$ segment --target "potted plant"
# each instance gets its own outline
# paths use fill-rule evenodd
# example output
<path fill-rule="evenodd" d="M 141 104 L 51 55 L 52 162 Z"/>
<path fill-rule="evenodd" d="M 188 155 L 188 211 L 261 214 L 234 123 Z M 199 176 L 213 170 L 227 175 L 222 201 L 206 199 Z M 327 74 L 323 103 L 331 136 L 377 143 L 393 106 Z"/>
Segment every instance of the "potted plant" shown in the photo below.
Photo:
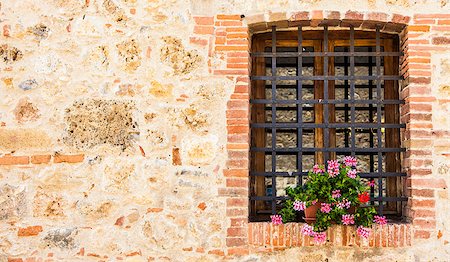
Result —
<path fill-rule="evenodd" d="M 283 208 L 280 210 L 279 214 L 271 216 L 273 224 L 279 224 L 295 221 L 299 211 L 305 214 L 304 220 L 308 223 L 303 226 L 302 233 L 313 237 L 316 243 L 323 243 L 327 240 L 325 231 L 333 224 L 353 225 L 358 227 L 357 234 L 362 237 L 367 238 L 370 232 L 369 228 L 373 222 L 380 224 L 386 224 L 386 218 L 383 216 L 376 216 L 376 212 L 374 206 L 367 206 L 370 199 L 368 189 L 375 184 L 373 180 L 368 183 L 364 183 L 358 175 L 356 169 L 357 162 L 355 157 L 346 156 L 341 163 L 336 160 L 327 161 L 327 166 L 319 165 L 315 165 L 312 171 L 308 172 L 306 182 L 302 185 L 294 188 L 290 187 L 286 188 L 286 192 L 289 197 L 283 204 Z"/>

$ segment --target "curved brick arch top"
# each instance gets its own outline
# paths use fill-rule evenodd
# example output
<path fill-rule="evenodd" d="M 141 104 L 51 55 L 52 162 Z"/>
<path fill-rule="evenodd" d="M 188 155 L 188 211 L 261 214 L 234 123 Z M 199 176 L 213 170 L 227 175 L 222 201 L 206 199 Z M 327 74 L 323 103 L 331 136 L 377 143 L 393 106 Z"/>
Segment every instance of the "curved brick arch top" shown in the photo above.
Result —
<path fill-rule="evenodd" d="M 367 12 L 347 11 L 345 14 L 337 11 L 329 11 L 315 10 L 310 12 L 305 11 L 289 13 L 285 12 L 275 12 L 264 14 L 260 14 L 250 15 L 244 18 L 251 32 L 253 33 L 265 31 L 269 29 L 273 26 L 277 26 L 279 28 L 284 28 L 302 26 L 306 27 L 333 26 L 348 27 L 352 26 L 356 28 L 374 30 L 376 26 L 379 26 L 382 32 L 391 33 L 400 33 L 410 21 L 410 17 L 397 14 L 391 14 L 376 12 Z"/>

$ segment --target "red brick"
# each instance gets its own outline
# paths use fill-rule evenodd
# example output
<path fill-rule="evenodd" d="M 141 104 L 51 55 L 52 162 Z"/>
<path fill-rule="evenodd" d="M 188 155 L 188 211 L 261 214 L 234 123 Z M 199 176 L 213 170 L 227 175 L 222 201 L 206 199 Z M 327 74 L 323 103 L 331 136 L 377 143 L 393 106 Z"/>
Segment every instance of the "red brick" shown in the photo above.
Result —
<path fill-rule="evenodd" d="M 247 64 L 237 63 L 228 63 L 227 66 L 227 68 L 233 68 L 242 69 L 246 69 L 250 66 L 246 63 Z"/>
<path fill-rule="evenodd" d="M 239 15 L 231 15 L 219 14 L 218 16 L 217 14 L 217 19 L 220 20 L 241 20 L 241 16 Z"/>
<path fill-rule="evenodd" d="M 248 223 L 248 219 L 244 218 L 232 218 L 230 219 L 231 223 L 231 227 L 241 227 L 247 224 Z M 248 224 L 248 227 L 251 228 L 252 228 L 253 222 L 252 224 Z"/>
<path fill-rule="evenodd" d="M 345 19 L 354 20 L 363 20 L 364 18 L 364 14 L 359 12 L 353 11 L 347 11 L 345 15 Z"/>
<path fill-rule="evenodd" d="M 23 259 L 21 258 L 13 258 L 9 257 L 7 260 L 7 262 L 23 262 Z"/>
<path fill-rule="evenodd" d="M 199 25 L 214 25 L 214 17 L 193 17 L 196 24 Z"/>
<path fill-rule="evenodd" d="M 42 164 L 49 163 L 51 159 L 51 155 L 34 155 L 36 156 L 31 156 L 31 163 L 34 164 Z"/>
<path fill-rule="evenodd" d="M 391 21 L 394 23 L 408 24 L 410 20 L 410 17 L 409 16 L 405 16 L 398 14 L 393 14 Z"/>
<path fill-rule="evenodd" d="M 216 51 L 247 51 L 249 47 L 246 45 L 217 45 L 215 48 Z"/>
<path fill-rule="evenodd" d="M 442 14 L 418 14 L 414 15 L 414 18 L 419 18 L 417 19 L 424 18 L 450 18 L 450 14 L 440 13 Z"/>
<path fill-rule="evenodd" d="M 297 12 L 293 14 L 292 15 L 289 20 L 293 21 L 298 20 L 309 20 L 309 12 Z"/>
<path fill-rule="evenodd" d="M 218 249 L 216 249 L 208 251 L 208 254 L 218 255 L 219 256 L 225 256 L 225 254 L 222 250 Z"/>
<path fill-rule="evenodd" d="M 248 214 L 247 207 L 243 208 L 240 208 L 237 207 L 233 208 L 227 208 L 226 212 L 226 216 L 229 217 L 244 217 Z"/>
<path fill-rule="evenodd" d="M 432 43 L 435 45 L 450 45 L 450 37 L 433 37 L 432 39 Z"/>
<path fill-rule="evenodd" d="M 53 158 L 54 163 L 64 163 L 62 162 L 69 163 L 78 163 L 83 162 L 84 158 L 84 154 L 73 155 L 69 155 L 55 154 Z"/>
<path fill-rule="evenodd" d="M 419 209 L 415 209 L 414 211 L 413 209 L 413 214 L 414 218 L 434 218 L 435 216 L 435 211 L 433 210 Z"/>
<path fill-rule="evenodd" d="M 229 100 L 227 103 L 227 108 L 230 109 L 248 109 L 249 105 L 249 101 L 247 100 Z"/>
<path fill-rule="evenodd" d="M 431 199 L 427 199 L 423 200 L 419 199 L 412 199 L 412 207 L 414 208 L 419 207 L 434 208 L 435 206 L 435 200 Z"/>
<path fill-rule="evenodd" d="M 228 150 L 233 149 L 239 150 L 240 149 L 244 150 L 248 150 L 249 146 L 247 143 L 227 143 L 227 148 Z"/>
<path fill-rule="evenodd" d="M 232 227 L 234 228 L 228 228 L 227 231 L 227 236 L 230 237 L 247 237 L 247 234 L 248 232 L 246 228 Z"/>
<path fill-rule="evenodd" d="M 436 227 L 436 220 L 432 219 L 414 219 L 412 222 L 413 226 L 414 226 L 421 229 L 435 229 Z"/>
<path fill-rule="evenodd" d="M 415 230 L 414 234 L 414 238 L 417 239 L 429 239 L 431 235 L 430 231 L 422 230 Z"/>
<path fill-rule="evenodd" d="M 247 125 L 245 126 L 228 126 L 227 128 L 228 134 L 233 134 L 248 133 L 249 131 L 249 126 Z"/>
<path fill-rule="evenodd" d="M 223 172 L 225 177 L 248 177 L 249 175 L 248 170 L 246 169 L 224 169 Z"/>
<path fill-rule="evenodd" d="M 248 28 L 246 27 L 227 27 L 226 30 L 227 33 L 248 33 Z M 228 35 L 227 36 L 228 38 Z"/>
<path fill-rule="evenodd" d="M 226 42 L 226 37 L 216 37 L 215 42 L 216 45 L 224 45 Z"/>
<path fill-rule="evenodd" d="M 4 25 L 3 28 L 3 36 L 8 37 L 10 36 L 10 27 L 11 29 L 10 25 Z"/>
<path fill-rule="evenodd" d="M 227 39 L 247 39 L 249 38 L 248 34 L 244 33 L 227 33 L 226 36 Z"/>
<path fill-rule="evenodd" d="M 450 19 L 448 20 L 438 20 L 438 25 L 450 25 Z"/>
<path fill-rule="evenodd" d="M 376 21 L 387 22 L 388 15 L 386 13 L 376 12 L 372 12 L 367 14 L 367 20 L 372 20 Z"/>
<path fill-rule="evenodd" d="M 249 58 L 249 54 L 248 52 L 244 52 L 240 51 L 238 52 L 229 52 L 227 53 L 227 57 L 235 57 L 246 58 L 248 59 Z"/>
<path fill-rule="evenodd" d="M 247 152 L 249 151 L 239 150 L 229 150 L 228 153 L 228 158 L 231 159 L 244 159 L 248 158 L 249 153 Z"/>
<path fill-rule="evenodd" d="M 247 178 L 243 179 L 229 178 L 226 181 L 226 186 L 229 187 L 246 188 L 248 188 L 249 184 L 249 180 Z"/>
<path fill-rule="evenodd" d="M 242 256 L 250 255 L 249 254 L 249 250 L 246 248 L 230 248 L 227 250 L 229 255 Z"/>
<path fill-rule="evenodd" d="M 214 34 L 214 26 L 195 26 L 194 29 L 194 33 L 197 34 L 207 35 L 210 34 L 210 35 Z"/>
<path fill-rule="evenodd" d="M 247 196 L 248 194 L 248 189 L 240 188 L 219 188 L 218 191 L 219 195 L 223 196 L 236 197 L 240 197 Z"/>
<path fill-rule="evenodd" d="M 29 164 L 29 157 L 27 156 L 18 156 L 4 155 L 6 156 L 0 157 L 0 165 L 20 165 Z"/>
<path fill-rule="evenodd" d="M 243 75 L 248 74 L 248 70 L 237 70 L 229 69 L 227 70 L 214 70 L 214 75 Z"/>
<path fill-rule="evenodd" d="M 435 191 L 431 189 L 416 189 L 414 188 L 410 190 L 410 195 L 414 197 L 414 196 L 421 197 L 428 197 L 433 198 L 435 193 L 434 193 Z"/>
<path fill-rule="evenodd" d="M 430 26 L 428 25 L 412 25 L 408 27 L 408 31 L 413 32 L 429 32 L 430 30 Z"/>
<path fill-rule="evenodd" d="M 24 236 L 37 236 L 40 232 L 44 231 L 43 230 L 42 226 L 28 226 L 30 227 L 23 228 L 19 228 L 18 235 L 19 237 Z"/>
<path fill-rule="evenodd" d="M 231 26 L 241 26 L 244 24 L 240 21 L 221 21 L 219 22 L 220 26 L 228 27 Z"/>

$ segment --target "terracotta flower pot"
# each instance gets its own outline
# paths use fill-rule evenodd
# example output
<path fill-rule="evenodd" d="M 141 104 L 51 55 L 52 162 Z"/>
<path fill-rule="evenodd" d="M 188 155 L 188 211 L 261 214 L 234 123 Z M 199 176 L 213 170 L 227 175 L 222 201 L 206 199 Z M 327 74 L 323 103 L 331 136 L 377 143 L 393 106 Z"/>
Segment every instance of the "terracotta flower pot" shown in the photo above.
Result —
<path fill-rule="evenodd" d="M 304 219 L 308 224 L 313 223 L 316 221 L 316 216 L 317 210 L 319 210 L 322 202 L 318 201 L 315 204 L 308 207 L 304 210 L 305 215 Z"/>

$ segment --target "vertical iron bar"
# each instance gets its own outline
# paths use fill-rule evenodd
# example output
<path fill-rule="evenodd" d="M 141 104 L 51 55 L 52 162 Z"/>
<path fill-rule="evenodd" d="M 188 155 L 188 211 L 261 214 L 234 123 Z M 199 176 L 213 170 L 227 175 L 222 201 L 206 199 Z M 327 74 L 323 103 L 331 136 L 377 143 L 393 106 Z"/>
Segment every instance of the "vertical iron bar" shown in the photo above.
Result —
<path fill-rule="evenodd" d="M 377 52 L 376 61 L 376 72 L 377 78 L 376 82 L 377 88 L 377 101 L 380 102 L 382 101 L 381 92 L 381 58 L 379 55 L 381 50 L 380 45 L 380 30 L 378 24 L 376 27 L 376 54 Z M 380 198 L 383 196 L 382 179 L 382 153 L 379 151 L 378 154 L 378 197 Z M 381 133 L 381 103 L 377 103 L 377 141 L 378 145 L 377 146 L 380 150 L 382 144 Z M 380 199 L 378 209 L 379 214 L 382 214 L 383 210 L 383 204 Z"/>
<path fill-rule="evenodd" d="M 368 88 L 369 96 L 369 100 L 373 100 L 373 81 L 369 79 Z M 369 65 L 368 71 L 370 76 L 373 74 L 373 68 L 372 70 L 373 62 L 373 57 L 369 55 L 368 59 Z M 369 158 L 370 168 L 370 172 L 374 172 L 374 155 L 370 153 Z M 369 123 L 373 123 L 373 105 L 369 103 Z M 373 148 L 374 146 L 374 141 L 373 130 L 371 129 L 369 133 L 369 139 L 370 147 Z M 370 191 L 371 198 L 374 198 L 375 191 L 373 186 L 372 188 L 371 186 Z M 373 52 L 373 48 L 369 46 L 369 52 Z M 373 205 L 376 203 L 373 201 L 371 201 L 371 205 Z M 374 181 L 373 177 L 370 181 Z"/>
<path fill-rule="evenodd" d="M 349 83 L 347 79 L 344 82 L 344 99 L 348 100 L 349 98 Z M 349 58 L 346 56 L 343 57 L 344 61 L 344 75 L 348 76 L 347 75 L 349 74 L 348 69 L 349 71 Z M 349 119 L 349 106 L 347 102 L 344 106 L 344 118 L 345 123 L 348 123 Z M 349 147 L 349 134 L 347 128 L 344 132 L 345 137 L 344 138 L 345 147 Z M 348 52 L 348 48 L 346 47 L 344 47 L 344 52 Z"/>
<path fill-rule="evenodd" d="M 298 125 L 297 130 L 297 147 L 302 149 L 303 144 L 303 140 L 302 138 L 303 132 L 302 128 L 303 118 L 302 116 L 303 114 L 302 93 L 302 62 L 303 64 L 302 53 L 303 49 L 302 44 L 303 39 L 302 38 L 302 28 L 300 25 L 298 28 L 298 52 L 299 54 L 297 64 L 297 76 L 299 77 L 297 80 L 297 100 L 299 101 L 297 109 L 297 121 Z M 297 185 L 302 185 L 302 151 L 299 151 L 297 155 L 297 171 L 301 173 L 297 178 Z"/>
<path fill-rule="evenodd" d="M 272 130 L 272 172 L 275 172 L 276 172 L 276 130 L 275 126 L 276 120 L 276 104 L 274 104 L 276 99 L 276 80 L 273 79 L 271 82 L 272 92 L 272 125 L 273 123 Z M 276 202 L 275 200 L 277 195 L 276 186 L 276 176 L 272 173 L 272 202 L 271 200 L 272 207 L 272 214 L 276 214 Z M 276 54 L 276 27 L 272 25 L 272 54 Z M 272 56 L 271 67 L 272 76 L 276 76 L 276 56 Z"/>
<path fill-rule="evenodd" d="M 355 50 L 354 45 L 354 28 L 352 25 L 350 28 L 350 77 L 351 75 L 350 82 L 350 88 L 351 110 L 351 125 L 352 123 L 351 132 L 351 147 L 352 151 L 350 155 L 355 156 L 355 143 L 356 137 L 354 123 L 355 125 L 355 113 L 356 115 L 355 108 L 355 79 L 354 81 L 355 73 L 355 59 L 354 54 Z"/>
<path fill-rule="evenodd" d="M 327 160 L 329 160 L 329 129 L 328 124 L 329 126 L 329 122 L 328 89 L 328 79 L 325 77 L 328 76 L 328 56 L 324 56 L 324 62 L 323 66 L 324 66 L 323 70 L 325 78 L 324 81 L 324 105 L 323 103 L 324 111 L 324 145 L 325 151 L 323 152 L 324 158 L 324 163 L 327 163 Z M 326 24 L 324 27 L 324 39 L 323 50 L 324 54 L 328 54 L 328 27 Z"/>

